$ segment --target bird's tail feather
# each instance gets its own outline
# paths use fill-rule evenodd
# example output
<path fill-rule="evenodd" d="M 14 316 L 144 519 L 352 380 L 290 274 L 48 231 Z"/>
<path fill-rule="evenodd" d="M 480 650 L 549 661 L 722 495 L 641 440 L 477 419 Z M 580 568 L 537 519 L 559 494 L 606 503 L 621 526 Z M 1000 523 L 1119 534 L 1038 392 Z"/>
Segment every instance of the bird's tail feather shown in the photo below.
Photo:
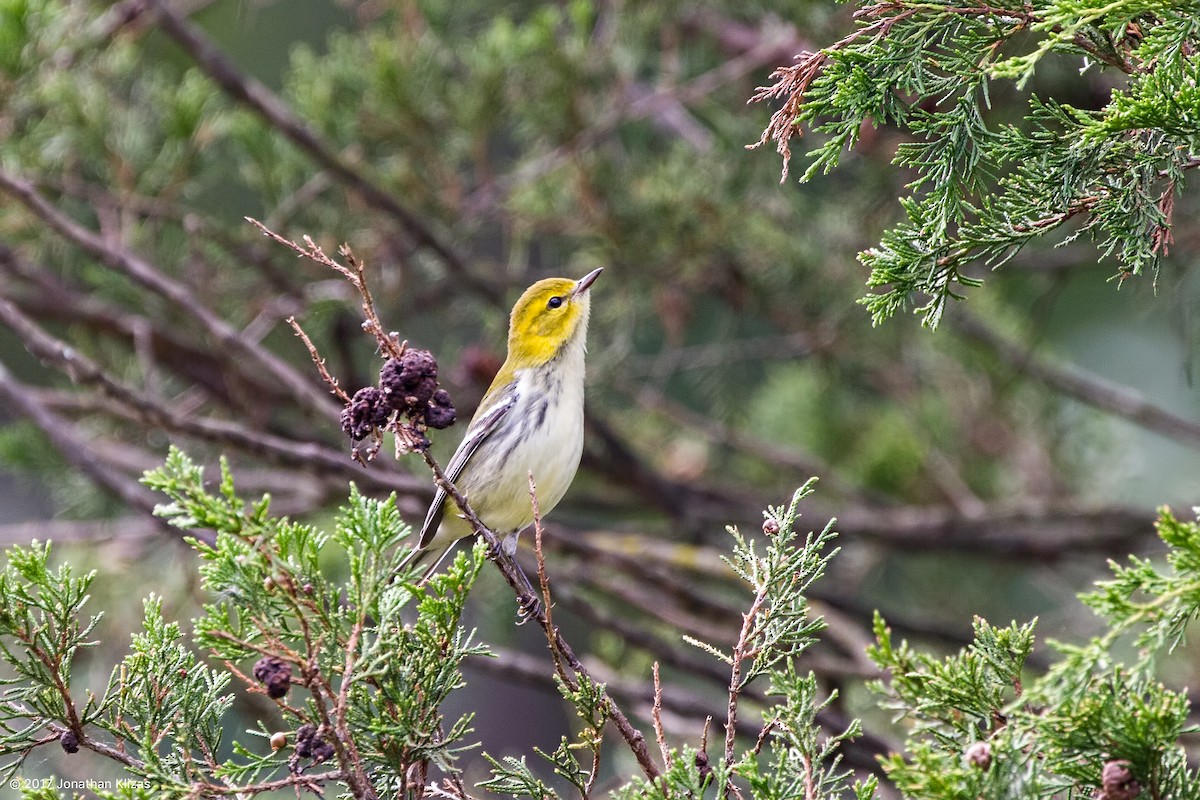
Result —
<path fill-rule="evenodd" d="M 396 569 L 396 575 L 420 566 L 425 566 L 417 583 L 422 586 L 439 568 L 445 560 L 452 552 L 458 540 L 453 540 L 446 546 L 442 548 L 417 549 L 408 554 L 401 562 Z"/>

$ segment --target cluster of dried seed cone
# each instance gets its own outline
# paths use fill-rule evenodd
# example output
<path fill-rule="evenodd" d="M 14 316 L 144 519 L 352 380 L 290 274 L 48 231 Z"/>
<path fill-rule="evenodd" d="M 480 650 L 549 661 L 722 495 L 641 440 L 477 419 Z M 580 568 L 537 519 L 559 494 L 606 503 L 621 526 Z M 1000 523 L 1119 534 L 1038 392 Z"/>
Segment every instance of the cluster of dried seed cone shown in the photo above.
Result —
<path fill-rule="evenodd" d="M 437 384 L 438 365 L 432 354 L 424 350 L 408 349 L 398 358 L 391 359 L 382 367 L 378 387 L 366 387 L 359 390 L 341 413 L 342 430 L 355 441 L 361 441 L 381 429 L 385 429 L 396 418 L 403 417 L 420 426 L 437 429 L 442 429 L 454 424 L 456 417 L 455 408 L 447 391 Z"/>

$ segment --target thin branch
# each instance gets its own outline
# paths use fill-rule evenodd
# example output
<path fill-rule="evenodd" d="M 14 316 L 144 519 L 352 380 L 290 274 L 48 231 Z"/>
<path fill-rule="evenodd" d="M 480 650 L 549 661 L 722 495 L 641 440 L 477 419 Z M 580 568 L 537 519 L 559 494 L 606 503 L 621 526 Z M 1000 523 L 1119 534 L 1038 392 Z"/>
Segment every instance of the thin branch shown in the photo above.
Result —
<path fill-rule="evenodd" d="M 754 745 L 751 751 L 755 756 L 759 755 L 766 744 L 770 735 L 778 721 L 778 717 L 774 717 L 765 720 L 757 737 Z"/>
<path fill-rule="evenodd" d="M 106 743 L 93 738 L 84 731 L 72 731 L 78 738 L 79 746 L 93 751 L 119 763 L 137 773 L 145 769 L 145 763 L 129 755 L 122 750 Z M 58 736 L 72 730 L 67 726 L 58 722 L 50 721 L 44 726 Z M 37 716 L 31 710 L 29 717 Z"/>
<path fill-rule="evenodd" d="M 405 344 L 397 342 L 397 336 L 386 332 L 379 317 L 366 277 L 364 264 L 354 256 L 348 245 L 342 245 L 339 249 L 340 254 L 347 259 L 353 269 L 347 267 L 328 256 L 308 235 L 303 236 L 305 244 L 301 245 L 273 231 L 263 223 L 251 217 L 244 217 L 264 235 L 292 250 L 298 254 L 337 272 L 347 279 L 361 298 L 364 317 L 364 330 L 373 335 L 381 351 L 389 358 L 399 358 L 404 355 Z M 336 389 L 337 383 L 323 368 L 324 360 L 318 357 L 312 343 L 290 319 L 292 325 L 302 336 L 327 383 Z"/>
<path fill-rule="evenodd" d="M 629 489 L 645 502 L 669 515 L 675 520 L 711 518 L 725 520 L 730 507 L 749 503 L 746 489 L 736 493 L 726 487 L 708 487 L 698 488 L 683 481 L 675 480 L 664 475 L 639 454 L 632 450 L 609 423 L 595 414 L 586 414 L 585 422 L 590 448 L 584 453 L 584 464 L 601 472 L 612 481 Z M 763 507 L 746 505 L 748 509 Z"/>
<path fill-rule="evenodd" d="M 138 543 L 157 538 L 163 533 L 162 525 L 153 518 L 138 515 L 109 520 L 40 520 L 32 522 L 19 522 L 0 525 L 0 548 L 16 544 L 26 544 L 35 539 L 57 543 L 80 542 L 96 543 L 110 541 Z"/>
<path fill-rule="evenodd" d="M 666 739 L 665 732 L 663 728 L 661 715 L 663 700 L 663 694 L 658 661 L 654 661 L 652 668 L 652 673 L 654 692 L 652 711 L 652 720 L 656 738 L 665 770 L 670 770 L 672 766 L 672 761 Z"/>
<path fill-rule="evenodd" d="M 346 779 L 345 773 L 339 769 L 312 774 L 298 773 L 274 780 L 242 786 L 230 786 L 205 782 L 191 787 L 197 797 L 213 795 L 245 797 L 294 787 L 298 795 L 301 789 L 311 792 L 319 797 L 323 794 L 325 784 Z"/>
<path fill-rule="evenodd" d="M 369 206 L 386 214 L 398 223 L 417 244 L 430 250 L 440 259 L 458 283 L 498 306 L 503 304 L 503 295 L 499 288 L 476 277 L 467 267 L 463 258 L 394 197 L 342 158 L 303 120 L 296 115 L 281 98 L 260 82 L 245 75 L 199 28 L 173 9 L 166 0 L 149 0 L 157 11 L 159 28 L 180 47 L 208 77 L 233 99 L 254 111 L 272 128 L 279 132 L 347 187 L 361 195 Z"/>
<path fill-rule="evenodd" d="M 531 470 L 528 474 L 529 492 L 534 520 L 535 552 L 539 585 L 542 595 L 542 608 L 545 614 L 547 630 L 557 630 L 553 622 L 553 607 L 550 590 L 550 583 L 545 567 L 544 551 L 542 546 L 544 530 L 537 496 L 535 479 Z M 555 645 L 554 636 L 547 635 L 548 643 L 557 673 L 573 688 L 574 681 L 564 668 L 561 654 Z"/>
<path fill-rule="evenodd" d="M 803 776 L 805 800 L 820 800 L 818 790 L 814 782 L 813 767 L 810 756 L 806 753 L 801 753 L 801 759 L 804 771 Z"/>
<path fill-rule="evenodd" d="M 737 642 L 733 648 L 728 692 L 727 715 L 725 730 L 724 762 L 727 768 L 734 764 L 735 745 L 738 717 L 738 704 L 742 689 L 742 665 L 752 649 L 758 615 L 766 598 L 766 588 L 759 588 L 749 610 L 743 614 L 743 619 Z M 727 796 L 736 791 L 731 778 L 726 782 L 725 793 Z"/>
<path fill-rule="evenodd" d="M 1132 389 L 1112 383 L 1096 374 L 1072 365 L 1053 365 L 1034 356 L 1030 350 L 1004 337 L 978 318 L 963 313 L 955 321 L 956 329 L 970 338 L 984 345 L 1017 371 L 1063 394 L 1093 407 L 1113 414 L 1146 429 L 1194 447 L 1200 447 L 1200 421 L 1186 418 L 1162 408 Z"/>
<path fill-rule="evenodd" d="M 538 658 L 522 652 L 494 647 L 490 651 L 497 657 L 470 659 L 467 668 L 498 677 L 509 682 L 520 683 L 554 692 L 556 688 L 552 678 Z M 844 744 L 841 751 L 848 765 L 881 776 L 880 757 L 901 750 L 901 743 L 887 740 L 874 734 L 868 733 Z M 609 694 L 630 705 L 634 711 L 647 718 L 651 718 L 653 698 L 643 681 L 630 680 L 614 672 L 606 672 L 602 664 L 590 667 L 592 675 L 604 683 Z M 714 702 L 712 696 L 674 685 L 671 692 L 662 697 L 665 727 L 672 717 L 700 723 L 712 718 L 707 712 Z M 850 721 L 826 708 L 819 718 L 823 727 L 834 732 L 844 731 Z M 761 722 L 739 714 L 738 736 L 752 740 L 761 730 Z M 708 726 L 705 721 L 705 741 L 701 749 L 706 748 Z M 759 700 L 753 691 L 747 695 Z"/>
<path fill-rule="evenodd" d="M 250 415 L 264 406 L 292 400 L 285 388 L 258 369 L 247 368 L 246 361 L 223 349 L 208 348 L 182 334 L 175 320 L 172 327 L 106 302 L 94 293 L 88 294 L 67 283 L 47 267 L 27 264 L 9 247 L 0 242 L 0 269 L 7 277 L 3 291 L 14 303 L 31 316 L 42 321 L 59 320 L 85 329 L 90 333 L 111 337 L 140 350 L 138 354 L 160 368 L 178 375 L 189 383 L 202 388 L 207 396 L 241 414 Z M 25 282 L 31 284 L 29 292 L 19 290 Z"/>
<path fill-rule="evenodd" d="M 306 347 L 314 364 L 322 378 L 330 388 L 330 392 L 336 396 L 345 403 L 350 403 L 352 398 L 341 387 L 337 378 L 330 374 L 325 365 L 325 359 L 321 357 L 315 345 L 293 316 L 289 316 L 286 320 L 287 324 L 292 328 L 298 338 L 300 338 Z"/>
<path fill-rule="evenodd" d="M 501 573 L 517 595 L 521 609 L 530 609 L 530 615 L 553 641 L 553 645 L 573 672 L 591 680 L 591 676 L 557 628 L 551 626 L 535 597 L 524 588 L 527 584 L 515 562 L 507 558 L 496 535 L 484 525 L 469 505 L 466 499 L 447 478 L 426 447 L 421 453 L 427 465 L 434 474 L 436 483 L 455 503 L 475 534 L 484 539 Z M 644 774 L 652 781 L 658 778 L 660 773 L 650 756 L 644 735 L 632 725 L 610 695 L 606 704 L 606 713 L 634 755 Z"/>
<path fill-rule="evenodd" d="M 262 366 L 292 394 L 296 400 L 317 413 L 330 414 L 332 403 L 319 387 L 273 353 L 245 336 L 202 303 L 187 286 L 172 279 L 152 264 L 83 227 L 51 204 L 37 192 L 34 185 L 0 170 L 0 189 L 12 196 L 62 237 L 145 288 L 171 302 L 189 318 L 197 321 L 219 346 Z"/>
<path fill-rule="evenodd" d="M 694 411 L 647 384 L 636 387 L 625 381 L 618 381 L 619 388 L 629 393 L 635 402 L 643 409 L 663 415 L 677 427 L 683 427 L 713 443 L 750 456 L 769 464 L 807 475 L 822 475 L 822 487 L 831 484 L 839 492 L 846 495 L 862 495 L 864 490 L 852 486 L 834 476 L 831 468 L 815 456 L 742 430 L 735 426 Z"/>
<path fill-rule="evenodd" d="M 159 500 L 156 494 L 133 479 L 121 476 L 98 458 L 89 444 L 88 438 L 72 423 L 31 400 L 34 392 L 17 380 L 7 368 L 0 362 L 0 402 L 18 414 L 32 420 L 67 461 L 97 484 L 130 506 L 151 515 Z M 174 535 L 178 532 L 162 522 L 161 529 Z"/>
<path fill-rule="evenodd" d="M 424 483 L 395 469 L 381 478 L 378 474 L 352 464 L 339 452 L 312 442 L 302 442 L 250 429 L 237 423 L 213 418 L 198 419 L 177 413 L 161 404 L 158 400 L 115 379 L 75 348 L 47 333 L 6 300 L 0 300 L 0 321 L 14 331 L 34 355 L 55 365 L 77 383 L 93 386 L 139 414 L 141 419 L 173 432 L 181 433 L 205 440 L 230 444 L 272 462 L 286 466 L 326 470 L 349 477 L 366 485 L 424 495 L 429 490 Z M 153 509 L 155 503 L 140 505 L 131 502 L 136 508 Z M 66 450 L 56 442 L 56 447 L 69 456 Z"/>
<path fill-rule="evenodd" d="M 1069 500 L 1042 507 L 993 505 L 978 517 L 964 517 L 952 508 L 939 506 L 886 508 L 848 507 L 837 511 L 839 533 L 847 542 L 860 538 L 909 552 L 921 551 L 962 552 L 980 557 L 1047 561 L 1089 553 L 1123 554 L 1134 548 L 1154 541 L 1152 520 L 1147 517 L 1145 510 L 1115 506 L 1085 506 Z M 814 514 L 822 514 L 829 510 L 814 502 Z"/>
<path fill-rule="evenodd" d="M 553 679 L 540 658 L 518 651 L 491 646 L 490 651 L 496 658 L 475 658 L 467 662 L 467 668 L 513 682 L 554 692 L 556 688 Z M 605 685 L 608 694 L 640 710 L 644 709 L 646 718 L 650 717 L 653 698 L 644 681 L 632 680 L 606 668 L 603 664 L 594 664 L 589 667 L 593 676 Z M 702 721 L 712 698 L 676 686 L 671 693 L 663 697 L 664 724 L 672 717 Z M 759 725 L 739 721 L 739 735 L 755 736 Z"/>

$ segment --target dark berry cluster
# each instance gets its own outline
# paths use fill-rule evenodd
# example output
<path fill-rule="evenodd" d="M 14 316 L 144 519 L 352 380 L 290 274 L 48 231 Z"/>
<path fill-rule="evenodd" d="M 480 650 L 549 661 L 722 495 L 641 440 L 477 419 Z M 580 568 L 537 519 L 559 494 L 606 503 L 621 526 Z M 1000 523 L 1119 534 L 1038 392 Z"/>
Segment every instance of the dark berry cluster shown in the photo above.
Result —
<path fill-rule="evenodd" d="M 349 404 L 344 408 L 341 418 L 343 431 L 355 441 L 362 440 L 371 434 L 374 430 L 385 426 L 391 413 L 391 409 L 383 392 L 377 387 L 366 387 L 357 391 Z"/>
<path fill-rule="evenodd" d="M 455 409 L 446 390 L 439 388 L 437 380 L 438 366 L 432 355 L 425 350 L 408 350 L 399 359 L 391 359 L 384 365 L 380 375 L 380 387 L 392 407 L 415 421 L 421 421 L 430 428 L 443 429 L 453 424 L 456 419 Z"/>
<path fill-rule="evenodd" d="M 409 349 L 398 358 L 390 359 L 381 370 L 379 386 L 360 389 L 343 411 L 341 419 L 343 431 L 355 441 L 359 441 L 386 427 L 395 414 L 417 425 L 437 429 L 449 428 L 456 420 L 456 412 L 448 392 L 437 385 L 438 364 L 429 351 Z"/>
<path fill-rule="evenodd" d="M 428 351 L 409 349 L 399 358 L 390 359 L 383 367 L 380 374 L 380 386 L 396 410 L 407 411 L 418 410 L 431 399 L 437 387 L 438 364 Z"/>
<path fill-rule="evenodd" d="M 295 755 L 301 758 L 310 758 L 316 763 L 322 762 L 330 758 L 334 753 L 334 747 L 323 738 L 319 736 L 317 727 L 310 723 L 306 723 L 297 728 L 296 735 Z"/>
<path fill-rule="evenodd" d="M 268 695 L 274 699 L 282 699 L 288 692 L 291 684 L 292 672 L 291 667 L 280 658 L 273 656 L 265 656 L 257 661 L 253 668 L 253 674 L 256 679 L 265 686 Z"/>

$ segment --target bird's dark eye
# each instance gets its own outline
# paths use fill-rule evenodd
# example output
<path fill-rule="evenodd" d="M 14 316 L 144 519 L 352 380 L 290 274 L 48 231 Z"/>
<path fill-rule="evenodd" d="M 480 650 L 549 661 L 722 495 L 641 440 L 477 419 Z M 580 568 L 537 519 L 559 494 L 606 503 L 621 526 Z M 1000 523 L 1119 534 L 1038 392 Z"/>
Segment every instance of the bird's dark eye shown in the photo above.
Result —
<path fill-rule="evenodd" d="M 563 298 L 560 296 L 554 296 L 549 299 L 548 304 L 549 309 L 556 309 L 560 307 L 563 302 Z"/>

